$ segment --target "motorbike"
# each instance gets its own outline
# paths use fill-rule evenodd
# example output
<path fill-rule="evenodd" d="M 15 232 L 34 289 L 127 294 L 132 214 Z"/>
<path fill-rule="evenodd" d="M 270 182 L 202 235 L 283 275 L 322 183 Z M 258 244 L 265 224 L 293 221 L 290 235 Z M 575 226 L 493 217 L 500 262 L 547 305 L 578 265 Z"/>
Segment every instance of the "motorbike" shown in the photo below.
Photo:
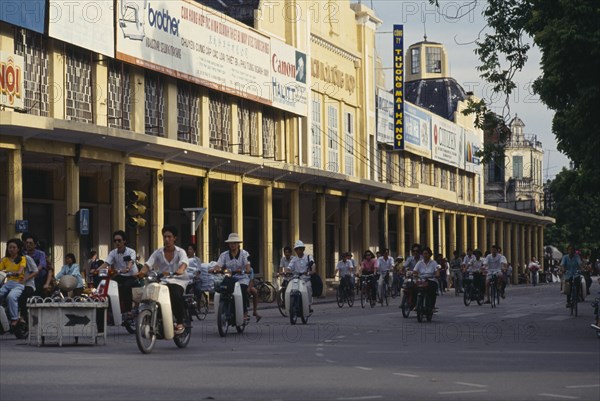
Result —
<path fill-rule="evenodd" d="M 304 280 L 299 275 L 295 274 L 287 284 L 285 295 L 285 305 L 289 306 L 289 313 L 290 323 L 294 326 L 296 323 L 299 316 L 303 324 L 306 324 L 312 313 L 310 309 L 310 303 L 307 286 Z"/>
<path fill-rule="evenodd" d="M 111 279 L 111 271 L 107 268 L 102 269 L 98 269 L 98 275 L 101 279 L 96 290 L 93 294 L 93 297 L 108 299 L 110 304 L 109 313 L 109 321 L 112 317 L 112 321 L 115 326 L 124 326 L 128 333 L 132 334 L 136 333 L 136 327 L 137 310 L 133 309 L 131 314 L 123 314 L 121 311 L 121 307 L 117 282 Z M 112 274 L 118 274 L 118 272 L 113 271 Z"/>
<path fill-rule="evenodd" d="M 217 322 L 219 335 L 224 338 L 229 331 L 229 327 L 235 327 L 239 334 L 243 333 L 249 321 L 244 319 L 243 302 L 242 290 L 240 284 L 231 277 L 230 272 L 226 272 L 222 281 L 217 285 L 215 281 L 214 306 L 218 305 L 217 314 Z"/>
<path fill-rule="evenodd" d="M 466 276 L 463 301 L 465 306 L 469 306 L 472 301 L 476 301 L 478 305 L 482 305 L 484 298 L 484 291 L 481 287 L 481 283 L 484 279 L 480 273 L 470 272 Z"/>
<path fill-rule="evenodd" d="M 184 309 L 184 331 L 180 334 L 175 333 L 169 290 L 158 273 L 151 271 L 145 279 L 136 325 L 136 342 L 140 351 L 145 354 L 150 353 L 153 349 L 157 339 L 173 340 L 178 348 L 185 348 L 190 341 L 192 328 L 188 305 L 188 295 L 183 295 L 187 305 Z"/>
<path fill-rule="evenodd" d="M 7 333 L 13 333 L 17 339 L 24 339 L 28 338 L 29 331 L 28 328 L 28 323 L 21 319 L 20 318 L 18 322 L 15 326 L 11 326 L 8 318 L 7 311 L 8 306 L 0 305 L 0 335 Z M 13 273 L 0 271 L 0 287 L 4 284 L 7 277 L 17 274 Z"/>
<path fill-rule="evenodd" d="M 414 307 L 415 303 L 416 281 L 411 271 L 406 273 L 404 281 L 402 285 L 402 298 L 400 307 L 402 310 L 402 314 L 404 318 L 409 318 L 410 312 Z"/>
<path fill-rule="evenodd" d="M 429 323 L 432 320 L 433 314 L 433 306 L 429 304 L 427 294 L 427 290 L 429 286 L 429 282 L 427 279 L 417 278 L 415 288 L 416 286 L 416 299 L 415 308 L 417 315 L 417 320 L 420 324 L 423 320 L 424 315 Z"/>

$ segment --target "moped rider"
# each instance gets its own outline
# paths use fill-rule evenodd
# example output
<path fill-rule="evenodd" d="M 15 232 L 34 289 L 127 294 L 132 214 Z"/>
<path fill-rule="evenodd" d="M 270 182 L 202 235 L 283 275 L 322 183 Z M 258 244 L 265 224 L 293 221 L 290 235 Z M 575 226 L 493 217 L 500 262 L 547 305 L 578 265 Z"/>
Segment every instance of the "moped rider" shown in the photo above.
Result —
<path fill-rule="evenodd" d="M 243 300 L 244 320 L 248 320 L 248 309 L 249 303 L 248 292 L 248 288 L 250 281 L 249 275 L 251 272 L 251 268 L 249 260 L 250 255 L 247 251 L 241 248 L 242 239 L 240 238 L 238 233 L 230 233 L 227 240 L 224 242 L 228 244 L 229 250 L 223 252 L 219 257 L 216 266 L 211 270 L 218 272 L 225 268 L 232 272 L 232 277 L 240 284 Z"/>
<path fill-rule="evenodd" d="M 305 254 L 305 245 L 301 240 L 297 240 L 294 245 L 294 250 L 296 254 L 289 263 L 288 271 L 295 274 L 299 274 L 301 279 L 303 279 L 306 285 L 308 294 L 309 304 L 309 310 L 311 314 L 313 312 L 312 305 L 312 287 L 310 279 L 311 275 L 315 274 L 316 269 L 314 259 L 307 254 Z"/>
<path fill-rule="evenodd" d="M 104 262 L 96 271 L 103 269 L 109 266 L 118 273 L 112 278 L 118 284 L 119 296 L 121 310 L 124 314 L 132 312 L 132 288 L 138 286 L 138 282 L 137 278 L 138 270 L 136 263 L 136 251 L 126 246 L 127 242 L 127 238 L 126 233 L 122 230 L 118 230 L 113 233 L 113 241 L 115 248 L 109 253 Z"/>
<path fill-rule="evenodd" d="M 164 276 L 172 276 L 167 279 L 167 285 L 169 292 L 172 312 L 175 319 L 175 335 L 181 334 L 185 331 L 184 322 L 184 309 L 185 307 L 183 295 L 189 280 L 186 270 L 189 262 L 185 250 L 175 245 L 178 232 L 177 227 L 168 225 L 161 230 L 163 237 L 164 246 L 154 251 L 139 273 L 137 277 L 144 277 L 150 269 L 156 270 Z"/>
<path fill-rule="evenodd" d="M 435 309 L 437 295 L 437 279 L 439 276 L 439 264 L 432 258 L 432 251 L 428 246 L 422 249 L 422 255 L 423 259 L 417 262 L 412 272 L 419 277 L 428 280 L 428 286 L 426 290 L 426 295 L 428 299 L 428 304 L 432 306 Z"/>
<path fill-rule="evenodd" d="M 494 272 L 497 276 L 497 280 L 499 280 L 501 285 L 503 284 L 503 274 L 500 274 L 507 269 L 507 261 L 505 257 L 500 253 L 498 245 L 493 244 L 491 248 L 491 253 L 484 258 L 483 264 L 487 271 L 487 274 L 485 282 L 486 299 L 485 303 L 490 303 L 489 294 L 489 281 L 491 277 Z M 502 298 L 504 298 L 504 292 L 501 293 Z"/>
<path fill-rule="evenodd" d="M 394 263 L 394 259 L 389 256 L 389 249 L 385 248 L 387 249 L 383 249 L 383 254 L 377 260 L 376 267 L 376 271 L 379 275 L 378 286 L 378 290 L 379 300 L 382 304 L 384 299 L 383 295 L 384 281 L 389 280 L 388 273 L 393 269 Z"/>

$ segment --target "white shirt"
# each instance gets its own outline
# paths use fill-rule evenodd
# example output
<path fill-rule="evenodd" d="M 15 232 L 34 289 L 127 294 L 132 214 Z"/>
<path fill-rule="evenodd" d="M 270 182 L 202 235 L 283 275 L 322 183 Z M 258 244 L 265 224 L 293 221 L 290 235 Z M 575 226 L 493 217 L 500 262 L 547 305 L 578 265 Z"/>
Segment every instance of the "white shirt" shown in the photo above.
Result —
<path fill-rule="evenodd" d="M 476 259 L 475 255 L 472 254 L 470 257 L 467 253 L 463 259 L 462 264 L 462 266 L 466 266 L 468 267 L 471 262 Z"/>
<path fill-rule="evenodd" d="M 377 272 L 381 274 L 384 274 L 389 271 L 393 268 L 394 262 L 393 258 L 389 257 L 386 259 L 382 256 L 378 258 L 377 263 Z"/>
<path fill-rule="evenodd" d="M 119 253 L 117 248 L 113 249 L 108 255 L 105 260 L 105 263 L 112 267 L 119 272 L 120 275 L 126 276 L 130 276 L 137 275 L 138 271 L 136 263 L 136 253 L 132 248 L 126 247 L 123 253 Z M 124 261 L 124 256 L 130 256 L 132 262 L 131 269 L 127 272 L 120 273 L 127 268 L 129 262 Z"/>
<path fill-rule="evenodd" d="M 186 268 L 189 262 L 186 252 L 181 248 L 175 246 L 174 257 L 170 262 L 166 260 L 164 253 L 164 246 L 154 251 L 146 263 L 150 268 L 161 273 L 167 272 L 174 273 L 178 270 L 180 265 L 185 264 Z M 180 285 L 185 289 L 189 280 L 188 276 L 185 274 L 175 276 L 166 280 L 167 282 Z"/>
<path fill-rule="evenodd" d="M 435 281 L 435 273 L 437 270 L 438 264 L 435 260 L 431 259 L 426 264 L 424 260 L 420 260 L 415 266 L 413 270 L 415 272 L 417 272 L 419 277 L 430 280 Z"/>
<path fill-rule="evenodd" d="M 482 267 L 483 267 L 484 263 L 484 259 L 481 259 L 481 258 L 478 260 L 475 258 L 471 260 L 468 265 L 468 272 L 479 272 Z"/>
<path fill-rule="evenodd" d="M 341 260 L 337 263 L 336 268 L 337 271 L 338 269 L 340 278 L 349 275 L 347 276 L 351 275 L 352 271 L 354 268 L 353 264 L 351 260 Z"/>
<path fill-rule="evenodd" d="M 309 270 L 308 265 L 309 261 L 314 261 L 314 259 L 308 255 L 304 254 L 301 259 L 297 256 L 293 256 L 289 264 L 288 269 L 290 269 L 292 273 L 304 275 L 303 279 L 308 277 L 305 273 Z M 313 263 L 312 270 L 315 266 Z"/>
<path fill-rule="evenodd" d="M 284 256 L 283 256 L 280 261 L 280 263 L 279 267 L 283 269 L 288 268 L 289 265 L 293 257 L 292 255 L 289 260 Z"/>
<path fill-rule="evenodd" d="M 484 257 L 484 266 L 487 266 L 488 272 L 489 273 L 499 273 L 501 270 L 503 265 L 507 263 L 506 258 L 501 254 L 499 253 L 498 252 L 494 258 L 493 254 L 489 254 L 485 259 Z"/>
<path fill-rule="evenodd" d="M 222 253 L 219 257 L 217 264 L 220 268 L 224 267 L 230 270 L 233 274 L 233 277 L 241 284 L 248 285 L 250 281 L 249 275 L 245 273 L 245 268 L 249 263 L 249 253 L 243 249 L 240 249 L 237 258 L 233 256 L 229 250 Z M 233 273 L 237 270 L 241 270 L 241 273 Z"/>

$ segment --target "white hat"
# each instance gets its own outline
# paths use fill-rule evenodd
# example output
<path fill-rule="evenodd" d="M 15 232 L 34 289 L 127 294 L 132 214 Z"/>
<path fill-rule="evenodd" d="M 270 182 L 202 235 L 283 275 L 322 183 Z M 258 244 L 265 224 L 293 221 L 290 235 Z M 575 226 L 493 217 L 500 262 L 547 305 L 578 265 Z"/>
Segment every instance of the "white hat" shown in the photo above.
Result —
<path fill-rule="evenodd" d="M 304 243 L 300 240 L 297 240 L 294 245 L 294 249 L 301 248 L 305 248 L 305 247 Z"/>
<path fill-rule="evenodd" d="M 242 241 L 237 233 L 230 233 L 228 239 L 224 242 L 227 243 L 241 243 Z"/>

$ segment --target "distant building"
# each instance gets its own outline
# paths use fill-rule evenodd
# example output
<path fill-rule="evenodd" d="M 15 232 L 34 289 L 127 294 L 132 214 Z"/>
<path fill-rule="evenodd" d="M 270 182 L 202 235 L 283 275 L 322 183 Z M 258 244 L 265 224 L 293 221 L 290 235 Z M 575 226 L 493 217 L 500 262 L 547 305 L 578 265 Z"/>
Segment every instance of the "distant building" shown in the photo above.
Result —
<path fill-rule="evenodd" d="M 541 213 L 543 209 L 544 189 L 544 184 L 542 180 L 543 158 L 543 152 L 542 145 L 535 135 L 524 135 L 525 124 L 516 114 L 509 124 L 511 133 L 505 144 L 504 157 L 499 157 L 493 162 L 485 166 L 485 203 L 519 211 L 534 213 Z"/>

